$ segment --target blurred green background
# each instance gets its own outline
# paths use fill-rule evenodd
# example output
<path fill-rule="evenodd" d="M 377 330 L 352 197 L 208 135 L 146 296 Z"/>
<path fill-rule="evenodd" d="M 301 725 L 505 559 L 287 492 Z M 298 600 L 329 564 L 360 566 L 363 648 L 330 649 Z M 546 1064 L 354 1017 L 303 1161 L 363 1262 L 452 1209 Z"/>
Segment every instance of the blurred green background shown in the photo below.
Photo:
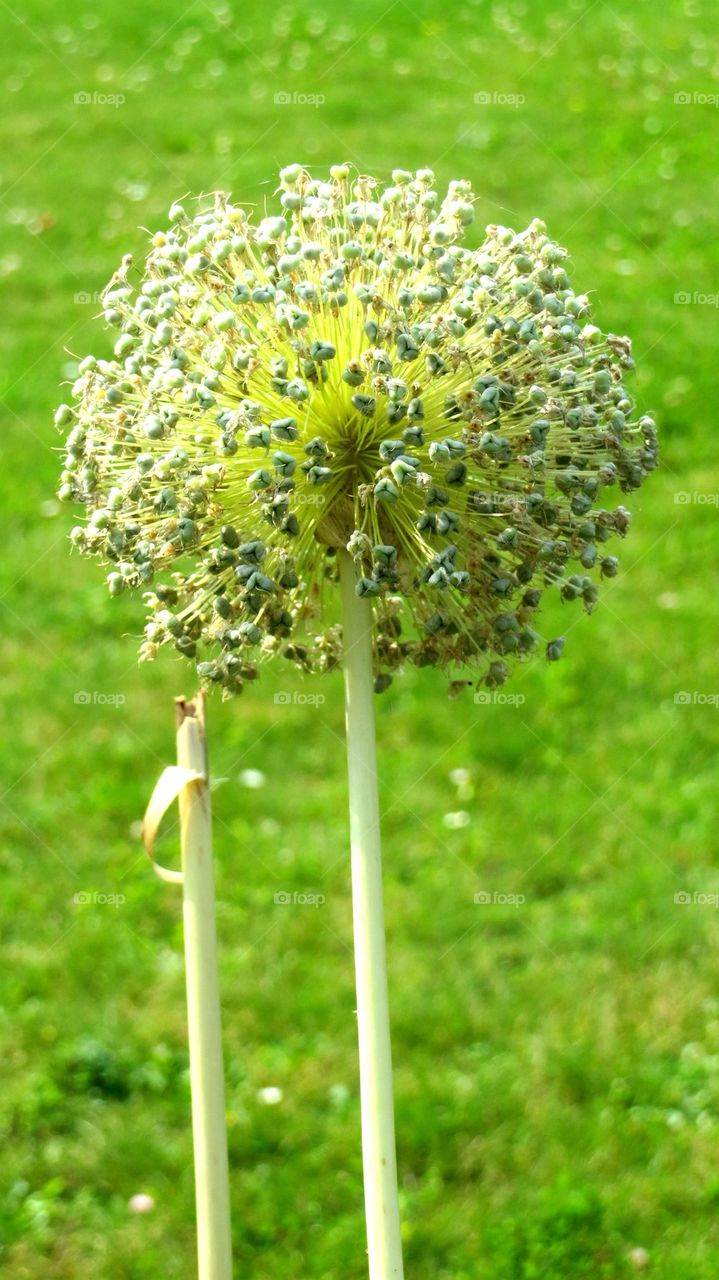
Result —
<path fill-rule="evenodd" d="M 717 229 L 717 14 L 707 2 L 481 0 L 450 8 L 422 0 L 325 5 L 108 0 L 63 12 L 45 0 L 2 3 L 2 143 L 0 165 L 4 553 L 0 567 L 2 674 L 2 907 L 0 1267 L 12 1280 L 169 1280 L 194 1274 L 193 1202 L 179 896 L 153 877 L 138 842 L 138 822 L 157 774 L 173 758 L 173 695 L 191 691 L 191 670 L 171 659 L 137 669 L 140 601 L 109 601 L 98 568 L 69 555 L 70 513 L 52 500 L 59 460 L 51 412 L 79 356 L 109 351 L 96 296 L 127 250 L 139 256 L 176 196 L 221 187 L 260 206 L 273 195 L 277 167 L 298 160 L 318 169 L 343 160 L 384 178 L 393 166 L 433 166 L 440 180 L 470 176 L 481 197 L 474 239 L 486 221 L 521 227 L 538 214 L 572 254 L 576 287 L 595 291 L 598 323 L 635 339 L 637 398 L 661 423 L 664 467 L 632 501 L 636 522 L 593 619 L 554 605 L 545 632 L 569 638 L 563 663 L 524 667 L 509 686 L 515 705 L 451 704 L 436 673 L 409 673 L 378 702 L 401 1191 L 408 1277 L 419 1280 L 627 1277 L 641 1270 L 661 1280 L 707 1280 L 719 1270 L 719 996 L 716 910 L 699 896 L 717 893 L 717 568 L 716 365 L 719 256 Z M 271 669 L 240 702 L 210 705 L 227 1066 L 236 1274 L 259 1280 L 361 1280 L 365 1273 L 341 691 L 338 677 L 313 686 L 324 705 L 276 705 L 273 694 L 301 686 Z M 276 905 L 279 892 L 323 894 L 321 907 Z M 475 893 L 523 895 L 522 905 L 474 905 Z M 127 1202 L 141 1192 L 154 1198 L 153 1212 L 133 1215 Z M 160 854 L 177 857 L 170 825 Z"/>

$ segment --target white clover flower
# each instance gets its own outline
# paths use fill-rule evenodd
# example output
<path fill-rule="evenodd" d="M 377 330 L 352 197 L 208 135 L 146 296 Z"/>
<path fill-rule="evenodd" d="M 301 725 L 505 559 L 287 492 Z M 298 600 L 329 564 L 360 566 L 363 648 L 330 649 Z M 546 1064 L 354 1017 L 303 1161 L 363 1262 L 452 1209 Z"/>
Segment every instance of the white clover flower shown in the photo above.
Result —
<path fill-rule="evenodd" d="M 272 1106 L 280 1104 L 283 1099 L 283 1092 L 281 1088 L 274 1086 L 267 1086 L 257 1090 L 257 1101 L 263 1105 Z"/>
<path fill-rule="evenodd" d="M 132 1214 L 143 1215 L 153 1212 L 156 1206 L 154 1198 L 148 1194 L 144 1193 L 136 1193 L 128 1200 L 128 1209 Z"/>
<path fill-rule="evenodd" d="M 375 667 L 379 691 L 404 662 L 464 671 L 494 688 L 539 642 L 533 623 L 546 586 L 591 609 L 598 598 L 595 578 L 615 576 L 618 562 L 604 544 L 628 530 L 628 511 L 605 503 L 605 491 L 635 489 L 656 464 L 656 429 L 651 417 L 635 418 L 622 378 L 633 366 L 630 343 L 592 325 L 587 297 L 571 290 L 564 252 L 536 220 L 521 234 L 493 224 L 477 250 L 462 244 L 475 204 L 469 182 L 455 181 L 440 199 L 431 170 L 393 172 L 391 186 L 335 165 L 327 178 L 315 179 L 298 164 L 280 173 L 279 211 L 255 221 L 226 195 L 170 209 L 170 229 L 154 235 L 144 269 L 136 278 L 127 257 L 103 294 L 105 320 L 119 331 L 112 360 L 84 358 L 71 403 L 59 406 L 55 422 L 69 431 L 59 496 L 85 504 L 89 518 L 71 534 L 75 546 L 108 561 L 110 594 L 144 586 L 149 616 L 141 657 L 152 658 L 165 643 L 198 662 L 200 678 L 235 693 L 258 674 L 257 661 L 279 652 L 305 670 L 330 670 L 339 663 L 341 639 L 325 586 L 337 579 L 336 552 L 346 546 L 360 570 L 358 593 L 375 599 Z M 563 640 L 546 645 L 548 659 L 560 657 Z"/>
<path fill-rule="evenodd" d="M 460 811 L 448 812 L 444 815 L 442 820 L 445 827 L 451 830 L 460 830 L 468 827 L 471 823 L 471 816 L 467 811 L 461 810 Z"/>
<path fill-rule="evenodd" d="M 451 770 L 449 776 L 451 782 L 460 790 L 466 789 L 471 784 L 471 774 L 470 770 L 464 767 L 458 767 Z"/>
<path fill-rule="evenodd" d="M 241 785 L 248 789 L 260 789 L 265 785 L 266 777 L 262 771 L 250 768 L 240 772 L 238 779 Z"/>

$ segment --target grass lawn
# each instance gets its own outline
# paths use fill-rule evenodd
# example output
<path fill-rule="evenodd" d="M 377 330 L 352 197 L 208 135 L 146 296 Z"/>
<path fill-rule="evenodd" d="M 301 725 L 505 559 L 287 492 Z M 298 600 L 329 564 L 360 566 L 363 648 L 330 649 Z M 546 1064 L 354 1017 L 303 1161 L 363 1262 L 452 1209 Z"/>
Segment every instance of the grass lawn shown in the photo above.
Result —
<path fill-rule="evenodd" d="M 511 706 L 450 702 L 436 672 L 409 672 L 378 702 L 400 1181 L 410 1280 L 623 1280 L 646 1258 L 652 1280 L 713 1280 L 719 1270 L 719 916 L 700 896 L 719 892 L 716 761 L 719 744 L 716 413 L 717 171 L 718 14 L 699 0 L 493 0 L 448 7 L 425 0 L 323 6 L 81 0 L 65 13 L 45 0 L 2 4 L 0 159 L 3 459 L 0 494 L 9 539 L 0 566 L 2 857 L 0 1040 L 0 1267 L 11 1280 L 178 1280 L 194 1273 L 193 1201 L 179 895 L 154 879 L 138 841 L 138 822 L 155 779 L 173 754 L 173 695 L 191 691 L 191 670 L 173 659 L 137 668 L 140 601 L 109 601 L 100 571 L 68 553 L 69 511 L 53 501 L 58 462 L 52 410 L 79 357 L 111 348 L 97 317 L 97 294 L 128 249 L 139 256 L 176 196 L 222 186 L 262 206 L 280 165 L 299 160 L 318 169 L 343 159 L 383 178 L 393 166 L 433 166 L 441 182 L 468 175 L 481 196 L 477 220 L 522 227 L 537 214 L 571 251 L 576 285 L 595 290 L 599 324 L 635 339 L 637 397 L 661 424 L 664 466 L 632 500 L 635 524 L 593 619 L 555 603 L 544 614 L 545 634 L 568 636 L 564 661 L 523 667 L 510 684 Z M 275 703 L 274 693 L 308 688 L 276 667 L 236 704 L 210 704 L 236 1273 L 257 1280 L 362 1280 L 365 1270 L 341 688 L 338 676 L 313 685 L 325 703 Z M 276 893 L 322 894 L 322 906 L 277 905 Z M 154 1213 L 131 1215 L 130 1196 L 152 1194 Z M 158 856 L 176 859 L 176 838 L 169 827 Z M 523 900 L 476 905 L 478 892 Z M 81 690 L 115 699 L 77 703 Z"/>

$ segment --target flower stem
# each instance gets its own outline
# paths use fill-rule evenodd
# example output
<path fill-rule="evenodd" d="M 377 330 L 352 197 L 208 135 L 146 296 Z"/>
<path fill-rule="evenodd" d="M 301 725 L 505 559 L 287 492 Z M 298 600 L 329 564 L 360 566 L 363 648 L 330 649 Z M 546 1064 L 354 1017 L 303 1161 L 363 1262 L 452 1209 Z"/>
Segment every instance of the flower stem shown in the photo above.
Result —
<path fill-rule="evenodd" d="M 357 571 L 349 554 L 340 551 L 344 658 L 346 729 L 348 765 L 353 909 L 359 1049 L 363 1163 L 370 1280 L 403 1280 L 395 1146 L 390 1032 L 384 925 L 379 814 L 374 718 L 374 695 L 372 665 L 372 619 L 369 601 L 356 596 Z"/>
<path fill-rule="evenodd" d="M 228 1162 L 226 1132 L 212 848 L 211 814 L 208 781 L 193 781 L 184 786 L 179 797 L 183 875 L 183 905 L 196 1196 L 199 1280 L 232 1280 L 232 1269 Z M 177 699 L 177 763 L 208 777 L 203 697 L 199 694 L 193 702 Z"/>

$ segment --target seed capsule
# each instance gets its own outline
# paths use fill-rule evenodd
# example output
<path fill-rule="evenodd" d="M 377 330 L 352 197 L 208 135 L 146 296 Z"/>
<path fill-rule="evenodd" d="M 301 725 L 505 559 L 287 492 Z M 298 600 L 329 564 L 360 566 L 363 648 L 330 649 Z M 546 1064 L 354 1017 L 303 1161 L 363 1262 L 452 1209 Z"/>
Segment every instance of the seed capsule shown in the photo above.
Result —
<path fill-rule="evenodd" d="M 369 417 L 374 415 L 376 407 L 376 401 L 374 397 L 357 393 L 351 397 L 352 405 L 364 416 Z"/>
<path fill-rule="evenodd" d="M 270 424 L 270 430 L 275 439 L 285 441 L 291 441 L 297 439 L 299 433 L 299 429 L 296 420 L 290 416 L 285 418 L 273 420 Z"/>

